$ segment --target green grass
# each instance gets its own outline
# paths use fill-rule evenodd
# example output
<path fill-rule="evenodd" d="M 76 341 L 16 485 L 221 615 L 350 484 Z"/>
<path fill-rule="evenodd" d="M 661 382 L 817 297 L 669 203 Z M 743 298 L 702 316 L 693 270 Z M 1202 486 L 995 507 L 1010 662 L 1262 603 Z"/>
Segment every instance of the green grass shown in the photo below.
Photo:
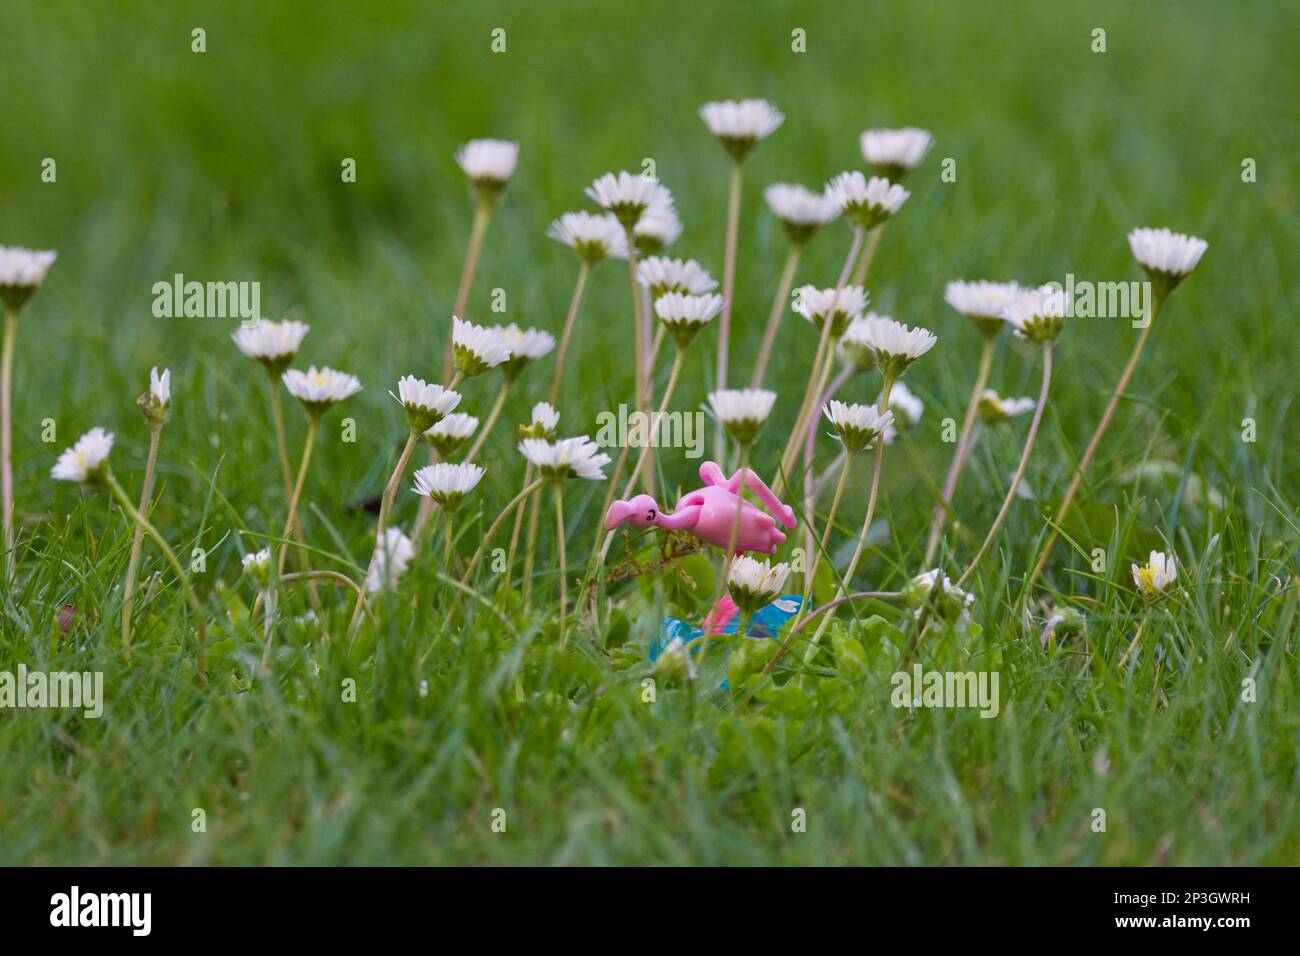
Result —
<path fill-rule="evenodd" d="M 0 669 L 104 670 L 108 702 L 100 721 L 59 710 L 0 710 L 0 863 L 1292 863 L 1300 853 L 1295 575 L 1300 467 L 1295 420 L 1297 131 L 1287 38 L 1300 28 L 1292 3 L 860 4 L 601 4 L 394 4 L 381 14 L 350 4 L 13 4 L 0 10 L 0 77 L 7 92 L 0 156 L 0 242 L 60 250 L 59 260 L 21 318 L 14 400 L 20 583 L 3 601 Z M 662 615 L 701 616 L 670 578 L 615 588 L 618 628 L 555 646 L 553 534 L 543 534 L 533 613 L 490 572 L 475 583 L 506 619 L 465 598 L 447 630 L 439 548 L 425 552 L 352 649 L 297 622 L 282 628 L 271 681 L 258 676 L 261 637 L 239 555 L 282 524 L 284 505 L 262 378 L 233 348 L 223 319 L 153 319 L 151 285 L 162 278 L 259 279 L 268 315 L 299 308 L 313 327 L 301 358 L 358 373 L 367 389 L 327 419 L 306 493 L 305 531 L 325 566 L 360 574 L 373 540 L 373 516 L 349 509 L 390 474 L 405 424 L 388 391 L 402 373 L 437 378 L 473 204 L 452 155 L 463 140 L 491 134 L 521 141 L 521 166 L 492 223 L 470 306 L 474 318 L 559 329 L 576 271 L 575 257 L 543 232 L 597 174 L 653 159 L 687 226 L 673 252 L 721 271 L 726 161 L 695 114 L 707 98 L 771 97 L 788 118 L 747 164 L 731 376 L 746 379 L 786 246 L 760 188 L 777 179 L 814 185 L 861 164 L 856 135 L 867 126 L 923 125 L 938 141 L 883 241 L 868 284 L 877 310 L 935 330 L 941 341 L 905 378 L 928 405 L 922 423 L 887 455 L 878 529 L 856 585 L 892 590 L 919 571 L 927 517 L 952 448 L 939 439 L 944 417 L 959 418 L 976 366 L 978 335 L 941 300 L 952 277 L 1139 279 L 1123 236 L 1132 226 L 1165 225 L 1208 238 L 1210 252 L 1169 303 L 1076 510 L 1031 611 L 1064 602 L 1087 613 L 1087 636 L 1048 650 L 1014 604 L 1027 568 L 1133 340 L 1127 322 L 1077 319 L 1062 336 L 1050 408 L 1027 478 L 1040 501 L 1019 503 L 973 584 L 977 630 L 923 641 L 918 657 L 928 668 L 999 671 L 1002 714 L 892 708 L 896 607 L 860 608 L 864 658 L 825 653 L 798 692 L 788 671 L 751 701 L 661 684 L 654 704 L 641 702 L 646 647 Z M 115 474 L 137 495 L 148 437 L 133 402 L 154 364 L 173 368 L 175 413 L 163 436 L 156 521 L 181 553 L 209 552 L 196 583 L 213 628 L 206 680 L 198 678 L 184 601 L 170 580 L 138 621 L 130 654 L 119 646 L 120 592 L 131 528 L 107 497 L 48 480 L 56 453 L 96 423 L 116 432 Z M 631 393 L 627 275 L 613 263 L 595 269 L 559 402 L 565 433 L 581 433 Z M 544 393 L 551 365 L 527 374 L 482 459 L 489 474 L 459 521 L 462 561 L 522 479 L 510 429 Z M 986 432 L 963 479 L 951 569 L 963 568 L 996 511 L 1024 429 Z M 791 423 L 815 342 L 788 316 L 769 378 L 783 398 L 754 455 L 769 473 Z M 1127 569 L 1154 547 L 1178 553 L 1182 591 L 1152 612 L 1136 667 L 1116 666 L 1146 612 Z M 565 502 L 572 566 L 583 567 L 603 489 L 571 482 Z M 841 223 L 813 239 L 798 280 L 832 284 L 848 239 Z M 1004 340 L 990 384 L 1005 394 L 1033 394 L 1037 359 Z M 694 409 L 709 389 L 715 335 L 694 346 L 675 407 Z M 841 571 L 866 503 L 868 469 L 860 465 L 833 548 Z M 670 452 L 659 457 L 668 486 L 691 487 L 697 463 Z M 465 409 L 484 415 L 498 379 L 468 384 Z M 330 632 L 342 632 L 352 603 L 330 591 Z M 1123 475 L 1139 465 L 1168 468 L 1167 477 L 1132 484 Z M 879 378 L 858 376 L 846 392 L 871 401 Z M 290 447 L 297 456 L 305 424 L 290 408 Z M 507 28 L 508 53 L 488 51 L 492 28 Z M 358 182 L 340 183 L 342 158 L 357 159 Z M 1108 548 L 1108 569 L 1094 574 L 1086 554 Z M 939 182 L 942 158 L 957 159 L 957 182 Z M 189 51 L 195 26 L 207 29 L 207 54 Z M 403 494 L 396 520 L 410 525 L 415 496 Z M 808 53 L 790 52 L 793 28 L 807 30 Z M 1089 51 L 1094 27 L 1107 29 L 1107 53 Z M 356 418 L 356 444 L 339 440 L 343 417 Z M 507 312 L 489 312 L 491 289 L 506 290 Z M 1244 157 L 1258 162 L 1258 183 L 1240 181 Z M 57 160 L 57 183 L 40 182 L 43 158 Z M 793 808 L 807 810 L 807 833 L 791 833 Z M 65 604 L 77 609 L 67 634 L 56 621 Z M 1257 442 L 1240 440 L 1245 417 L 1257 421 Z M 157 550 L 146 546 L 145 572 L 163 569 Z M 1106 832 L 1092 832 L 1093 808 L 1106 809 Z M 492 832 L 493 809 L 506 810 L 507 832 Z"/>

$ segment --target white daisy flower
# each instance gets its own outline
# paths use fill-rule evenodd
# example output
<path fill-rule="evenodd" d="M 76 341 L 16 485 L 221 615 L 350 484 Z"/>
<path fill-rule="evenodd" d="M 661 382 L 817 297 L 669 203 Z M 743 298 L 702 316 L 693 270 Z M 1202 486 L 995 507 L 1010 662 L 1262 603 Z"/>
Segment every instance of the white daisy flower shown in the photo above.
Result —
<path fill-rule="evenodd" d="M 868 229 L 885 221 L 895 214 L 910 195 L 904 188 L 881 177 L 872 177 L 868 182 L 861 172 L 853 171 L 840 174 L 826 185 L 827 194 L 842 212 L 855 226 Z"/>
<path fill-rule="evenodd" d="M 610 457 L 600 451 L 598 446 L 585 435 L 555 441 L 533 438 L 524 438 L 517 447 L 525 459 L 538 469 L 542 476 L 551 482 L 561 482 L 569 478 L 581 478 L 589 480 L 605 480 L 603 468 L 610 463 Z"/>
<path fill-rule="evenodd" d="M 987 424 L 997 423 L 1028 413 L 1036 407 L 1036 400 L 1030 397 L 1012 398 L 1001 397 L 995 390 L 985 389 L 979 398 L 978 411 L 981 418 Z"/>
<path fill-rule="evenodd" d="M 760 561 L 743 554 L 735 557 L 729 571 L 727 585 L 729 593 L 744 616 L 750 615 L 779 597 L 790 572 L 790 565 L 783 562 L 773 565 L 766 559 Z"/>
<path fill-rule="evenodd" d="M 898 129 L 884 129 L 868 130 L 862 133 L 860 139 L 861 152 L 866 162 L 873 166 L 878 174 L 894 182 L 898 182 L 920 163 L 932 144 L 932 136 L 928 131 L 913 127 Z"/>
<path fill-rule="evenodd" d="M 849 454 L 855 454 L 868 448 L 893 425 L 894 417 L 892 411 L 887 410 L 882 413 L 876 405 L 847 404 L 836 400 L 831 400 L 823 406 L 823 413 L 835 428 L 837 433 L 836 437 L 841 441 Z"/>
<path fill-rule="evenodd" d="M 370 594 L 376 594 L 384 588 L 394 586 L 406 571 L 414 556 L 414 545 L 410 538 L 397 527 L 389 527 L 384 530 L 382 542 L 378 542 L 368 569 L 364 584 L 365 590 Z"/>
<path fill-rule="evenodd" d="M 98 484 L 107 474 L 107 459 L 114 442 L 114 435 L 99 427 L 95 427 L 80 437 L 74 446 L 62 452 L 51 470 L 51 477 L 55 479 L 87 484 Z"/>
<path fill-rule="evenodd" d="M 160 406 L 167 407 L 170 402 L 170 370 L 165 368 L 160 375 L 157 368 L 153 367 L 150 374 L 150 395 Z"/>
<path fill-rule="evenodd" d="M 478 427 L 480 421 L 477 417 L 462 413 L 450 413 L 423 433 L 425 441 L 433 447 L 442 459 L 447 460 L 466 443 Z"/>
<path fill-rule="evenodd" d="M 655 254 L 677 240 L 683 232 L 683 226 L 675 210 L 671 205 L 658 207 L 652 205 L 643 215 L 634 228 L 633 234 L 638 253 L 646 256 Z"/>
<path fill-rule="evenodd" d="M 909 427 L 915 426 L 920 420 L 924 412 L 924 402 L 909 389 L 904 382 L 898 381 L 892 386 L 889 399 L 889 408 L 894 414 L 896 423 Z"/>
<path fill-rule="evenodd" d="M 911 328 L 888 317 L 869 313 L 863 327 L 867 341 L 867 347 L 871 352 L 876 365 L 886 377 L 891 379 L 899 377 L 910 364 L 930 350 L 936 342 L 936 338 L 929 330 L 919 327 Z"/>
<path fill-rule="evenodd" d="M 1005 326 L 1003 315 L 1007 307 L 1023 289 L 1017 282 L 994 282 L 985 280 L 973 281 L 956 280 L 948 283 L 945 289 L 945 301 L 956 311 L 973 320 L 982 333 L 990 336 L 995 335 Z"/>
<path fill-rule="evenodd" d="M 860 286 L 852 285 L 837 289 L 833 288 L 819 289 L 812 285 L 805 285 L 796 290 L 793 306 L 794 311 L 810 321 L 820 331 L 828 317 L 831 322 L 831 335 L 836 338 L 843 336 L 851 322 L 860 317 L 869 299 L 868 293 Z"/>
<path fill-rule="evenodd" d="M 1177 577 L 1177 568 L 1174 556 L 1151 550 L 1147 565 L 1140 567 L 1134 563 L 1131 568 L 1136 587 L 1145 598 L 1153 600 L 1159 597 L 1173 585 Z"/>
<path fill-rule="evenodd" d="M 358 377 L 325 367 L 318 369 L 312 365 L 306 372 L 294 369 L 286 370 L 281 377 L 288 392 L 305 405 L 312 415 L 321 415 L 332 406 L 359 392 L 363 388 Z"/>
<path fill-rule="evenodd" d="M 621 171 L 617 174 L 607 173 L 596 179 L 586 190 L 586 194 L 599 205 L 613 213 L 625 229 L 632 228 L 651 205 L 664 203 L 667 190 L 649 176 Z"/>
<path fill-rule="evenodd" d="M 473 182 L 483 197 L 490 198 L 503 190 L 516 168 L 519 148 L 517 143 L 494 139 L 472 140 L 460 148 L 456 156 L 457 163 Z"/>
<path fill-rule="evenodd" d="M 271 552 L 268 547 L 257 551 L 244 554 L 241 559 L 243 572 L 251 578 L 259 588 L 264 590 L 270 586 L 270 579 Z"/>
<path fill-rule="evenodd" d="M 596 214 L 581 211 L 564 213 L 560 218 L 552 222 L 546 235 L 574 248 L 585 261 L 592 265 L 606 258 L 626 259 L 627 255 L 626 232 L 615 217 L 610 213 Z"/>
<path fill-rule="evenodd" d="M 698 677 L 698 670 L 694 659 L 686 644 L 679 635 L 671 639 L 662 649 L 656 661 L 655 672 L 658 679 L 668 683 L 683 681 L 695 681 Z"/>
<path fill-rule="evenodd" d="M 232 334 L 232 339 L 244 355 L 265 365 L 272 374 L 277 375 L 284 371 L 296 356 L 306 335 L 310 330 L 310 326 L 299 321 L 289 320 L 278 322 L 263 319 L 250 327 L 239 327 Z"/>
<path fill-rule="evenodd" d="M 454 359 L 457 368 L 465 378 L 477 376 L 499 365 L 510 357 L 509 349 L 502 344 L 499 331 L 471 323 L 454 316 L 452 341 Z"/>
<path fill-rule="evenodd" d="M 708 400 L 715 417 L 733 439 L 743 446 L 751 444 L 770 414 L 777 396 L 775 391 L 745 388 L 720 390 L 709 393 Z"/>
<path fill-rule="evenodd" d="M 758 141 L 767 137 L 782 124 L 784 117 L 773 104 L 764 100 L 749 99 L 740 101 L 723 101 L 706 103 L 699 109 L 699 114 L 712 134 L 719 138 L 732 157 L 738 161 L 743 158 Z"/>
<path fill-rule="evenodd" d="M 915 609 L 919 615 L 927 605 L 936 617 L 950 623 L 961 623 L 969 619 L 968 610 L 975 600 L 974 595 L 958 588 L 952 580 L 938 569 L 933 569 L 913 578 L 903 590 L 902 599 L 905 604 Z M 934 594 L 936 582 L 942 575 L 942 579 L 938 594 Z"/>
<path fill-rule="evenodd" d="M 501 366 L 507 379 L 513 381 L 528 364 L 543 357 L 554 349 L 557 340 L 548 332 L 534 328 L 522 329 L 516 324 L 512 323 L 497 329 L 500 344 L 508 350 L 510 356 Z"/>
<path fill-rule="evenodd" d="M 453 464 L 442 462 L 418 469 L 414 474 L 414 492 L 432 499 L 448 512 L 456 510 L 468 494 L 473 491 L 484 475 L 484 468 L 472 463 L 461 463 Z"/>
<path fill-rule="evenodd" d="M 1055 340 L 1062 330 L 1069 307 L 1068 297 L 1064 291 L 1049 285 L 1045 285 L 1035 289 L 1024 289 L 1012 299 L 1004 311 L 1003 318 L 1013 326 L 1017 337 L 1042 345 Z"/>
<path fill-rule="evenodd" d="M 649 289 L 652 297 L 656 299 L 668 292 L 676 292 L 697 295 L 711 292 L 718 287 L 718 282 L 694 260 L 687 260 L 659 257 L 649 257 L 637 263 L 637 279 L 639 284 Z"/>
<path fill-rule="evenodd" d="M 1129 233 L 1128 240 L 1133 254 L 1139 263 L 1161 287 L 1161 292 L 1166 293 L 1181 281 L 1197 264 L 1208 247 L 1208 243 L 1201 238 L 1172 232 L 1168 229 L 1138 228 Z"/>
<path fill-rule="evenodd" d="M 864 316 L 852 320 L 846 328 L 837 348 L 838 354 L 858 372 L 869 372 L 875 368 L 875 354 L 871 344 L 869 323 Z"/>
<path fill-rule="evenodd" d="M 145 418 L 146 422 L 151 426 L 160 426 L 166 423 L 170 414 L 170 370 L 164 369 L 161 374 L 156 367 L 151 369 L 149 391 L 137 398 L 137 404 Z"/>
<path fill-rule="evenodd" d="M 558 411 L 547 402 L 537 402 L 531 410 L 531 420 L 529 424 L 519 426 L 519 438 L 536 438 L 554 442 L 560 416 Z"/>
<path fill-rule="evenodd" d="M 410 428 L 420 432 L 425 432 L 457 407 L 461 399 L 461 395 L 438 384 L 429 383 L 410 375 L 399 378 L 397 400 L 404 406 Z"/>
<path fill-rule="evenodd" d="M 17 312 L 44 279 L 46 273 L 58 256 L 55 251 L 40 251 L 17 247 L 0 246 L 0 301 L 13 312 Z"/>
<path fill-rule="evenodd" d="M 1059 607 L 1045 619 L 1043 630 L 1040 635 L 1040 646 L 1045 647 L 1052 638 L 1066 638 L 1082 633 L 1086 626 L 1086 618 L 1081 612 L 1074 608 L 1068 607 Z"/>
<path fill-rule="evenodd" d="M 817 228 L 834 219 L 841 213 L 837 203 L 824 193 L 814 192 L 799 184 L 774 183 L 765 189 L 764 196 L 769 208 L 783 223 L 792 241 L 797 244 L 804 242 Z"/>
<path fill-rule="evenodd" d="M 686 295 L 676 292 L 669 292 L 657 298 L 654 303 L 655 312 L 673 336 L 679 347 L 685 348 L 705 325 L 715 317 L 722 308 L 723 298 L 719 295 Z"/>

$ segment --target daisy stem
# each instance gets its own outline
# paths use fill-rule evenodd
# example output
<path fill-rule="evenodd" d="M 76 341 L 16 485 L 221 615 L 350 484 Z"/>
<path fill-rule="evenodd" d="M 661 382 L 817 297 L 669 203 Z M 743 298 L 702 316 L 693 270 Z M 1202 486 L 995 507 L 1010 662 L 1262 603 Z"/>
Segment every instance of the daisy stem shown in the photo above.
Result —
<path fill-rule="evenodd" d="M 559 584 L 560 604 L 560 649 L 565 648 L 567 641 L 567 568 L 563 511 L 563 503 L 562 484 L 557 482 L 553 484 L 556 516 L 556 527 L 558 539 L 558 552 L 560 580 Z"/>
<path fill-rule="evenodd" d="M 279 377 L 268 370 L 273 419 L 276 435 L 278 452 L 286 501 L 292 492 L 292 472 L 289 460 L 283 412 L 279 391 L 280 381 Z M 297 554 L 303 571 L 310 570 L 309 556 L 305 549 L 305 541 L 300 524 L 296 520 L 292 531 L 294 539 L 302 549 Z M 306 578 L 309 598 L 318 617 L 323 620 L 324 612 L 320 601 L 315 577 Z"/>
<path fill-rule="evenodd" d="M 651 401 L 653 393 L 653 372 L 657 355 L 657 336 L 652 343 L 652 328 L 657 325 L 648 287 L 638 285 L 638 293 L 640 297 L 643 337 L 647 345 L 645 391 L 644 400 L 647 405 Z"/>
<path fill-rule="evenodd" d="M 286 500 L 291 493 L 292 472 L 288 454 L 285 428 L 282 404 L 279 392 L 280 380 L 275 374 L 268 371 L 268 375 L 270 382 L 270 395 L 274 427 L 276 436 L 278 454 Z"/>
<path fill-rule="evenodd" d="M 656 330 L 650 352 L 649 366 L 652 370 L 656 363 L 658 354 L 661 349 L 666 334 L 664 325 L 660 323 Z"/>
<path fill-rule="evenodd" d="M 807 388 L 790 438 L 780 460 L 781 464 L 773 490 L 779 496 L 786 486 L 786 477 L 794 463 L 794 456 L 809 420 L 812 403 L 825 385 L 819 372 L 825 357 L 826 346 L 831 337 L 832 316 L 826 316 L 823 321 L 817 352 L 815 354 Z M 835 300 L 846 284 L 850 270 L 857 257 L 864 238 L 863 227 L 854 227 L 851 245 L 837 282 Z"/>
<path fill-rule="evenodd" d="M 853 235 L 849 252 L 837 280 L 836 295 L 847 285 L 850 271 L 862 247 L 864 236 L 864 231 L 862 227 L 856 225 L 853 230 Z"/>
<path fill-rule="evenodd" d="M 1027 434 L 1025 443 L 1018 466 L 999 511 L 981 547 L 965 571 L 954 585 L 960 589 L 966 582 L 989 549 L 1012 504 L 1025 472 L 1036 438 L 1047 401 L 1051 378 L 1053 349 L 1052 343 L 1048 342 L 1043 347 L 1043 363 L 1042 378 L 1037 406 Z"/>
<path fill-rule="evenodd" d="M 634 316 L 635 368 L 634 400 L 633 405 L 634 409 L 640 409 L 647 391 L 646 383 L 647 377 L 647 347 L 646 334 L 643 321 L 641 295 L 636 273 L 636 251 L 633 226 L 626 227 L 626 235 L 628 254 L 627 258 Z"/>
<path fill-rule="evenodd" d="M 200 604 L 184 570 L 175 553 L 157 529 L 132 503 L 121 486 L 110 472 L 106 472 L 104 478 L 105 483 L 120 505 L 137 525 L 153 539 L 176 574 L 195 620 L 200 644 L 199 655 L 199 663 L 202 668 L 203 654 L 202 647 L 206 640 L 206 628 Z"/>
<path fill-rule="evenodd" d="M 384 533 L 398 487 L 414 447 L 420 439 L 420 431 L 412 427 L 391 477 L 385 488 L 381 500 L 376 533 L 376 548 L 387 548 Z M 359 594 L 350 622 L 350 628 L 358 621 L 362 610 L 363 595 Z M 385 576 L 390 576 L 392 565 L 391 559 L 384 562 Z M 281 561 L 281 572 L 283 569 L 283 561 Z"/>
<path fill-rule="evenodd" d="M 508 551 L 506 573 L 504 585 L 508 587 L 512 581 L 513 564 L 517 550 L 525 512 L 528 512 L 528 524 L 527 547 L 530 551 L 535 545 L 538 529 L 539 515 L 535 502 L 531 502 L 527 507 L 518 509 L 516 513 Z M 525 469 L 523 482 L 525 486 L 532 481 L 534 472 L 533 466 L 529 462 Z M 524 586 L 525 606 L 530 595 L 530 587 L 526 582 Z"/>
<path fill-rule="evenodd" d="M 464 460 L 466 462 L 473 462 L 486 441 L 489 434 L 499 418 L 511 388 L 511 382 L 507 379 L 503 383 L 486 420 Z"/>
<path fill-rule="evenodd" d="M 604 516 L 610 508 L 630 450 L 630 443 L 624 443 L 615 464 L 598 518 L 596 532 L 591 551 L 584 583 L 589 584 L 599 565 L 607 553 L 612 537 L 604 525 Z M 668 382 L 658 411 L 654 419 L 656 423 L 664 414 L 679 378 L 684 358 L 684 350 L 678 347 Z M 629 478 L 622 497 L 627 497 L 641 472 L 649 450 L 649 445 L 643 448 L 635 469 Z M 525 567 L 525 606 L 527 606 L 530 590 L 527 581 L 531 576 L 531 565 Z M 534 523 L 530 521 L 529 552 L 531 556 Z M 664 334 L 662 324 L 659 329 L 660 336 Z"/>
<path fill-rule="evenodd" d="M 872 229 L 867 235 L 864 249 L 855 269 L 852 282 L 860 287 L 864 284 L 877 250 L 885 223 L 881 223 Z M 813 448 L 814 431 L 811 425 L 806 429 L 805 446 L 805 473 L 806 513 L 812 515 L 820 489 L 820 484 L 812 482 Z M 834 397 L 853 372 L 851 367 L 841 371 L 815 404 L 810 411 L 814 417 L 817 411 Z M 828 369 L 832 360 L 827 360 Z"/>
<path fill-rule="evenodd" d="M 549 396 L 549 402 L 553 407 L 557 402 L 561 380 L 565 367 L 565 362 L 577 313 L 591 269 L 590 263 L 584 259 L 582 260 L 557 349 L 555 363 Z"/>
<path fill-rule="evenodd" d="M 447 574 L 454 573 L 453 559 L 454 549 L 454 511 L 445 508 L 445 516 L 444 529 L 445 533 L 444 550 L 444 568 Z"/>
<path fill-rule="evenodd" d="M 862 254 L 853 275 L 852 284 L 860 286 L 864 284 L 874 259 L 885 223 L 880 223 L 869 232 Z"/>
<path fill-rule="evenodd" d="M 420 433 L 416 428 L 411 428 L 407 439 L 391 477 L 386 487 L 381 504 L 377 525 L 377 540 L 381 542 L 396 494 L 400 482 L 415 446 L 420 441 Z"/>
<path fill-rule="evenodd" d="M 743 162 L 738 159 L 733 159 L 730 177 L 723 277 L 723 302 L 719 323 L 719 340 L 716 371 L 716 389 L 721 390 L 727 387 L 729 333 L 734 295 L 740 209 L 743 178 Z M 716 453 L 720 461 L 723 453 L 723 440 L 720 433 L 717 438 Z"/>
<path fill-rule="evenodd" d="M 261 662 L 261 668 L 264 673 L 269 673 L 270 654 L 273 644 L 274 628 L 277 608 L 276 593 L 272 588 L 263 592 L 265 598 L 264 602 L 263 633 L 264 647 Z M 257 602 L 255 601 L 254 611 Z"/>
<path fill-rule="evenodd" d="M 780 496 L 787 483 L 787 477 L 793 464 L 793 454 L 799 443 L 798 441 L 812 396 L 816 390 L 828 340 L 830 335 L 830 320 L 824 322 L 813 361 L 806 390 L 797 414 L 793 429 L 780 459 L 780 467 L 773 486 L 774 493 Z"/>
<path fill-rule="evenodd" d="M 133 598 L 136 587 L 136 578 L 141 557 L 144 529 L 138 522 L 134 530 L 123 593 L 122 632 L 122 643 L 124 647 L 130 646 L 131 616 Z M 162 426 L 158 423 L 149 426 L 150 442 L 139 509 L 142 514 L 148 511 L 154 483 L 154 476 Z"/>
<path fill-rule="evenodd" d="M 1026 591 L 1043 571 L 1050 556 L 1051 550 L 1082 482 L 1087 469 L 1107 429 L 1119 402 L 1127 387 L 1152 331 L 1164 300 L 1162 296 L 1156 295 L 1152 304 L 1151 314 L 1136 343 L 1128 361 L 1111 395 L 1102 417 L 1095 430 L 1078 465 L 1073 478 L 1052 522 L 1052 529 L 1040 549 L 1037 561 L 1024 586 Z"/>
<path fill-rule="evenodd" d="M 805 512 L 809 517 L 807 550 L 811 554 L 813 543 L 812 516 L 823 484 L 814 478 L 814 440 L 816 433 L 815 428 L 809 426 L 804 442 L 804 467 L 803 484 L 805 496 Z M 824 408 L 852 374 L 853 370 L 851 366 L 846 366 L 821 394 L 814 407 L 819 410 Z"/>
<path fill-rule="evenodd" d="M 4 571 L 6 584 L 12 584 L 16 561 L 14 528 L 14 510 L 12 436 L 12 385 L 15 342 L 17 331 L 17 311 L 10 308 L 5 311 L 2 355 L 0 359 L 0 480 L 2 484 L 4 539 Z"/>
<path fill-rule="evenodd" d="M 819 413 L 824 406 L 832 392 L 837 391 L 839 386 L 849 373 L 847 368 L 834 385 L 828 386 L 827 381 L 834 363 L 839 338 L 833 336 L 814 397 L 815 401 L 810 407 L 804 442 L 804 469 L 801 480 L 801 486 L 804 491 L 805 512 L 808 516 L 807 537 L 807 551 L 812 551 L 814 529 L 813 524 L 816 499 L 814 491 L 814 437 L 816 433 L 814 424 L 819 418 Z M 795 452 L 797 458 L 798 448 Z"/>
<path fill-rule="evenodd" d="M 850 452 L 845 456 L 843 465 L 823 532 L 811 567 L 806 577 L 801 611 L 806 610 L 812 595 L 816 577 L 822 559 L 827 550 L 834 522 L 846 487 L 854 456 Z M 811 529 L 813 516 L 810 512 L 806 518 Z"/>
<path fill-rule="evenodd" d="M 789 460 L 782 470 L 787 474 L 796 467 L 800 446 L 806 438 L 810 440 L 813 433 L 813 425 L 818 417 L 821 404 L 818 400 L 828 391 L 827 385 L 836 357 L 836 351 L 840 337 L 832 332 L 826 342 L 826 347 L 821 357 L 820 370 L 814 365 L 814 374 L 805 395 L 805 403 L 796 434 L 791 436 L 789 447 Z M 802 480 L 807 481 L 809 476 L 805 473 Z M 826 326 L 831 324 L 828 318 Z M 812 466 L 809 461 L 808 470 Z"/>
<path fill-rule="evenodd" d="M 321 416 L 312 414 L 309 418 L 309 422 L 299 469 L 293 489 L 290 496 L 286 521 L 282 535 L 277 562 L 277 578 L 283 574 L 287 550 L 287 543 L 297 518 L 297 510 L 313 450 Z"/>
<path fill-rule="evenodd" d="M 650 431 L 646 442 L 622 492 L 622 497 L 627 497 L 643 471 L 654 443 L 654 437 L 658 432 L 659 423 L 666 412 L 669 402 L 677 384 L 684 361 L 685 350 L 678 345 L 665 390 L 658 409 L 651 421 Z"/>
<path fill-rule="evenodd" d="M 994 352 L 995 336 L 985 335 L 976 378 L 970 395 L 954 452 L 942 487 L 941 500 L 934 511 L 929 532 L 923 565 L 929 567 L 937 549 L 941 532 L 948 515 L 959 477 L 967 456 L 967 448 L 978 410 L 979 402 L 987 384 Z"/>
<path fill-rule="evenodd" d="M 481 197 L 477 204 L 468 242 L 467 250 L 452 315 L 466 320 L 465 312 L 478 257 L 491 215 L 493 204 L 491 199 Z M 453 359 L 452 345 L 449 340 L 442 373 L 443 381 L 451 375 Z"/>
<path fill-rule="evenodd" d="M 664 327 L 662 323 L 657 322 L 648 287 L 641 286 L 640 290 L 642 302 L 642 312 L 645 338 L 649 346 L 647 357 L 644 406 L 648 407 L 653 403 L 654 375 L 657 360 L 664 337 Z M 655 469 L 651 469 L 644 476 L 646 493 L 654 496 L 657 475 Z M 655 334 L 651 335 L 651 327 L 655 327 Z"/>
<path fill-rule="evenodd" d="M 861 532 L 850 564 L 842 580 L 836 595 L 837 599 L 844 596 L 850 586 L 862 556 L 867 540 L 878 497 L 885 446 L 884 438 L 882 434 L 876 441 L 874 466 L 867 508 Z M 806 664 L 811 662 L 823 633 L 834 614 L 827 613 L 815 633 L 804 659 Z M 894 380 L 885 377 L 882 390 L 881 407 L 887 409 Z"/>
<path fill-rule="evenodd" d="M 802 252 L 802 243 L 792 243 L 782 272 L 762 340 L 751 380 L 751 388 L 761 389 L 780 321 L 786 309 L 786 304 Z"/>
<path fill-rule="evenodd" d="M 825 468 L 821 474 L 816 477 L 814 484 L 814 493 L 816 497 L 820 497 L 830 479 L 837 473 L 845 458 L 845 454 L 842 450 L 831 463 Z"/>

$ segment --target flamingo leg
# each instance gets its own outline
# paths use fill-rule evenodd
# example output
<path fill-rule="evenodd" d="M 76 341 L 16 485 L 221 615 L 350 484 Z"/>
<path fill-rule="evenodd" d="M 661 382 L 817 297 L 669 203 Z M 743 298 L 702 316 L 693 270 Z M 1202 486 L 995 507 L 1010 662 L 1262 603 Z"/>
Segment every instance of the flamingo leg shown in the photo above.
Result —
<path fill-rule="evenodd" d="M 781 502 L 761 478 L 752 469 L 740 469 L 727 480 L 723 486 L 737 495 L 742 484 L 752 490 L 775 516 L 786 529 L 795 527 L 795 517 L 793 509 Z"/>
<path fill-rule="evenodd" d="M 728 483 L 724 473 L 718 464 L 712 461 L 704 461 L 699 468 L 699 475 L 705 486 L 726 486 Z M 727 490 L 735 491 L 734 487 Z"/>

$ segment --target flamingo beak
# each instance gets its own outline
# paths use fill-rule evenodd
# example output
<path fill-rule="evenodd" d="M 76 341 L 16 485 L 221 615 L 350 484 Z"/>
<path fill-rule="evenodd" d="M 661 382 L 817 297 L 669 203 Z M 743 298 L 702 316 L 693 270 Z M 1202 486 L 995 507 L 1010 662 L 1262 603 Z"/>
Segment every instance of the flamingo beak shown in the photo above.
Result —
<path fill-rule="evenodd" d="M 619 500 L 612 503 L 605 517 L 605 526 L 607 530 L 612 530 L 635 513 L 632 507 L 628 502 Z"/>

